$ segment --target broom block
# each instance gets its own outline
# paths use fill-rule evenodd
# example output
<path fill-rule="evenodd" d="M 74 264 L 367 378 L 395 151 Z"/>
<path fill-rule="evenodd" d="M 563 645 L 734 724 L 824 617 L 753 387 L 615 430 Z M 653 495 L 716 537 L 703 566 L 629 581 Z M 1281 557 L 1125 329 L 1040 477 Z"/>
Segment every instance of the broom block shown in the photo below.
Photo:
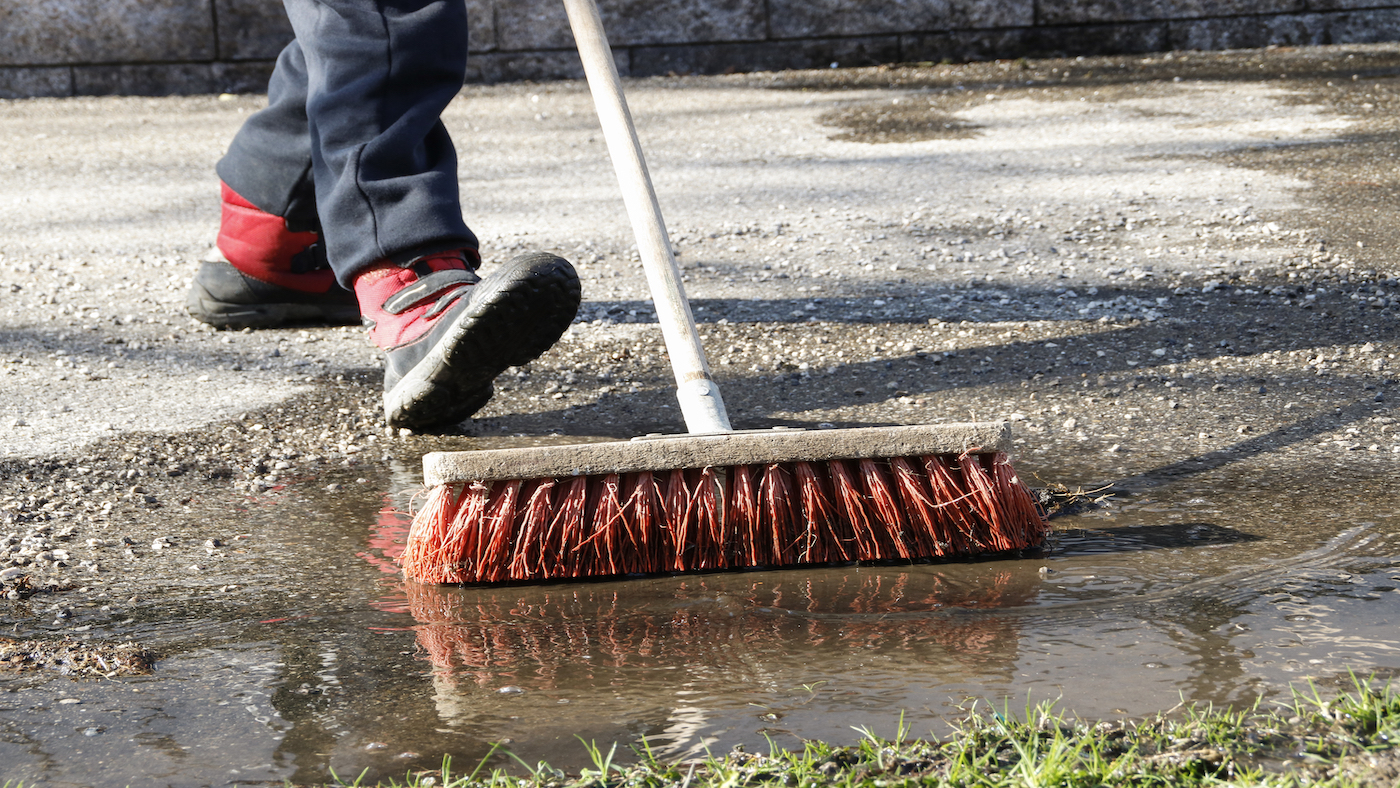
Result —
<path fill-rule="evenodd" d="M 430 487 L 463 482 L 554 478 L 738 466 L 761 466 L 777 463 L 1006 452 L 1011 448 L 1011 430 L 1007 421 L 817 430 L 777 429 L 643 437 L 631 440 L 460 452 L 433 452 L 423 457 L 425 483 Z"/>

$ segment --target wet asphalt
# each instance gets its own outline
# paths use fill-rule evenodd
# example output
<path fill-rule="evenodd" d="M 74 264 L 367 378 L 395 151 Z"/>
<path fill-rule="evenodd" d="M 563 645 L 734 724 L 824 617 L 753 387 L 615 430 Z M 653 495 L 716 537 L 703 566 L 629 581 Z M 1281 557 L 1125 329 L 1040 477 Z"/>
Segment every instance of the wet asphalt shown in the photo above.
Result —
<path fill-rule="evenodd" d="M 1009 419 L 1016 431 L 1016 465 L 1034 486 L 1116 490 L 1125 501 L 1176 479 L 1224 472 L 1235 484 L 1263 478 L 1293 494 L 1361 494 L 1394 473 L 1400 454 L 1395 414 L 1400 288 L 1394 215 L 1400 204 L 1400 46 L 1381 45 L 652 79 L 628 82 L 629 96 L 710 357 L 737 428 Z M 410 508 L 422 453 L 681 431 L 663 349 L 584 84 L 552 83 L 467 88 L 444 117 L 460 148 L 464 210 L 489 262 L 528 249 L 548 249 L 576 262 L 586 298 L 575 326 L 551 353 L 499 379 L 497 397 L 475 418 L 439 436 L 387 430 L 379 409 L 380 361 L 359 327 L 300 326 L 267 331 L 214 331 L 182 313 L 184 290 L 218 225 L 216 159 L 261 95 L 1 101 L 0 105 L 0 546 L 0 632 L 16 638 L 133 639 L 170 654 L 216 643 L 220 627 L 281 618 L 307 597 L 352 609 L 359 601 L 335 583 L 346 571 L 393 575 L 374 530 Z"/>

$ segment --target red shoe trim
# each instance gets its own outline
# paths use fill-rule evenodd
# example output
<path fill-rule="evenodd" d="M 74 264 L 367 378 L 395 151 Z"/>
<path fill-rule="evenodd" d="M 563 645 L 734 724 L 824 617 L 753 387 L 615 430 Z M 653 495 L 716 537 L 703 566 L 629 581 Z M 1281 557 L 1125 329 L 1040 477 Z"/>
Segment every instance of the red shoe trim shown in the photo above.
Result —
<path fill-rule="evenodd" d="M 426 267 L 425 273 L 446 270 L 469 270 L 459 251 L 424 258 L 407 267 L 375 268 L 371 276 L 360 276 L 355 280 L 354 289 L 362 315 L 371 325 L 370 338 L 375 345 L 386 350 L 403 346 L 416 340 L 433 327 L 436 321 L 453 310 L 428 317 L 427 313 L 438 299 L 454 287 L 427 293 L 413 306 L 397 315 L 384 311 L 384 304 L 399 291 L 417 282 L 420 277 L 419 269 Z M 472 286 L 459 283 L 458 287 Z"/>
<path fill-rule="evenodd" d="M 302 273 L 291 273 L 292 258 L 320 240 L 316 232 L 292 232 L 287 229 L 285 219 L 262 211 L 240 196 L 226 184 L 221 183 L 221 223 L 216 244 L 227 260 L 243 274 L 276 285 L 304 292 L 325 293 L 335 284 L 334 273 L 328 269 Z"/>

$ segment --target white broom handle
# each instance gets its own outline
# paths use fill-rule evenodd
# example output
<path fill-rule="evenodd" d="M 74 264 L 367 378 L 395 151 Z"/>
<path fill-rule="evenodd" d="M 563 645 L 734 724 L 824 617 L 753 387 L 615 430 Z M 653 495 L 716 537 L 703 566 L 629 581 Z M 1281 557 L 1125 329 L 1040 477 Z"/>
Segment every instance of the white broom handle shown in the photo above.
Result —
<path fill-rule="evenodd" d="M 563 0 L 634 232 L 677 385 L 677 395 L 688 432 L 694 434 L 732 431 L 719 390 L 711 376 L 653 188 L 595 0 Z"/>

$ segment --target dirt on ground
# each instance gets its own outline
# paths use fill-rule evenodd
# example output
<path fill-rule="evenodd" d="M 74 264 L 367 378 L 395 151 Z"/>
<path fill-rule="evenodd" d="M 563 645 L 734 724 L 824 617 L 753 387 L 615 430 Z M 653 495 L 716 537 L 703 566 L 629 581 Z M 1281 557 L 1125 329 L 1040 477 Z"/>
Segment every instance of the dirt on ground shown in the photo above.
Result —
<path fill-rule="evenodd" d="M 721 219 L 703 227 L 689 202 L 672 228 L 706 343 L 737 427 L 857 425 L 996 418 L 1013 421 L 1028 465 L 1056 456 L 1074 485 L 1103 483 L 1155 464 L 1189 470 L 1245 455 L 1301 462 L 1389 463 L 1400 447 L 1393 411 L 1400 290 L 1393 254 L 1398 50 L 1379 46 L 954 65 L 917 64 L 873 69 L 645 80 L 631 86 L 642 126 L 687 96 L 750 117 L 781 95 L 806 96 L 808 146 L 842 144 L 857 179 L 886 154 L 909 159 L 921 140 L 985 141 L 1001 118 L 1011 142 L 1036 128 L 990 108 L 1014 103 L 1062 106 L 1094 123 L 1180 124 L 1190 131 L 1240 125 L 1253 135 L 1171 145 L 1149 140 L 1115 158 L 1041 152 L 1032 172 L 973 191 L 891 193 L 885 202 L 840 202 L 824 158 L 801 150 L 814 202 L 771 208 L 773 216 L 708 197 Z M 88 134 L 98 148 L 176 116 L 237 112 L 222 122 L 230 129 L 260 97 L 8 102 L 4 136 L 33 143 L 9 165 L 0 258 L 10 311 L 0 328 L 0 370 L 11 393 L 0 403 L 10 447 L 0 476 L 7 625 L 26 631 L 119 621 L 151 588 L 238 586 L 261 546 L 221 514 L 237 496 L 262 496 L 311 479 L 330 491 L 382 486 L 390 466 L 410 470 L 425 451 L 680 431 L 663 350 L 625 232 L 574 241 L 587 298 L 577 323 L 553 352 L 499 379 L 496 399 L 474 420 L 434 437 L 385 429 L 379 410 L 379 363 L 357 327 L 301 327 L 255 332 L 217 332 L 182 315 L 183 289 L 213 230 L 213 200 L 193 197 L 224 137 L 179 141 L 170 156 L 58 163 L 42 147 L 52 138 Z M 48 200 L 63 199 L 65 184 L 101 176 L 104 190 L 152 173 L 175 183 L 149 208 L 157 225 L 177 222 L 176 244 L 137 245 L 147 228 L 138 221 L 113 253 L 107 226 L 72 228 L 44 197 L 45 184 L 31 179 L 47 165 L 60 169 Z M 587 112 L 581 85 L 474 88 L 464 100 L 539 107 L 542 92 Z M 1101 172 L 1115 190 L 1090 204 L 1060 181 L 1131 162 L 1141 173 Z M 1058 201 L 1008 194 L 1007 182 L 1031 189 L 1038 179 L 1056 182 Z M 530 232 L 498 232 L 492 251 L 531 247 Z M 686 156 L 658 120 L 661 162 Z M 126 200 L 111 221 L 133 221 L 142 209 Z M 1005 169 L 999 150 L 985 166 Z M 1273 104 L 1254 118 L 1249 104 Z"/>
<path fill-rule="evenodd" d="M 1326 482 L 1340 466 L 1359 477 L 1392 473 L 1400 453 L 1395 410 L 1400 288 L 1395 215 L 1400 180 L 1400 47 L 1382 45 L 957 65 L 916 64 L 868 69 L 642 80 L 629 85 L 705 342 L 737 428 L 842 426 L 1000 419 L 1014 424 L 1018 465 L 1037 488 L 1132 491 L 1231 464 L 1300 478 L 1300 493 L 1338 495 Z M 39 642 L 140 640 L 158 650 L 187 636 L 170 611 L 196 608 L 214 621 L 281 616 L 290 595 L 335 595 L 335 577 L 349 563 L 383 558 L 362 544 L 379 512 L 408 509 L 423 453 L 682 431 L 663 348 L 581 84 L 470 87 L 446 117 L 463 150 L 464 202 L 492 260 L 529 247 L 555 250 L 578 263 L 586 299 L 577 321 L 554 351 L 499 378 L 496 397 L 476 418 L 435 436 L 384 427 L 379 359 L 358 327 L 301 326 L 254 332 L 214 331 L 182 313 L 183 291 L 218 221 L 212 161 L 260 96 L 5 101 L 0 145 L 12 152 L 0 166 L 0 389 L 0 626 L 29 642 L 0 648 L 0 665 Z M 100 647 L 83 664 L 112 663 Z"/>

